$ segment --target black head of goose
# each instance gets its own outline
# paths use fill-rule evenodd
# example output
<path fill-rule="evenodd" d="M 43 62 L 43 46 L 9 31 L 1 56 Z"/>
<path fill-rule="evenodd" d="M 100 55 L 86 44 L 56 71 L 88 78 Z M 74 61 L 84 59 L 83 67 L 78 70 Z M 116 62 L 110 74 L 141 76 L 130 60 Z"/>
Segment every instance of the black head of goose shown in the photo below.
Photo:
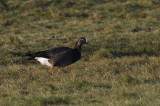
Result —
<path fill-rule="evenodd" d="M 57 66 L 58 68 L 70 65 L 71 64 L 72 64 L 81 58 L 81 48 L 83 44 L 89 44 L 89 40 L 88 42 L 87 38 L 82 37 L 80 38 L 79 38 L 75 45 L 74 49 L 66 47 L 60 47 L 54 48 L 50 50 L 42 51 L 36 53 L 30 54 L 28 54 L 26 55 L 30 57 L 28 58 L 29 60 L 34 59 L 35 59 L 44 65 L 50 66 L 52 68 L 49 70 L 52 70 L 54 66 Z"/>

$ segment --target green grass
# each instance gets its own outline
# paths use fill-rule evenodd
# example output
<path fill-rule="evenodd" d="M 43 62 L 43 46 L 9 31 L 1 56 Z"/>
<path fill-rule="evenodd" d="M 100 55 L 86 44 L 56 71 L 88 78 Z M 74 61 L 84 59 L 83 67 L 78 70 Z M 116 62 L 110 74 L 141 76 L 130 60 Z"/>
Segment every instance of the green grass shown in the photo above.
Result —
<path fill-rule="evenodd" d="M 33 105 L 100 105 L 141 106 L 156 106 L 160 105 L 160 41 L 160 1 L 158 0 L 77 0 L 9 0 L 1 0 L 0 3 L 0 106 Z M 29 52 L 33 53 L 41 50 L 45 50 L 60 46 L 74 47 L 76 40 L 82 36 L 87 37 L 91 44 L 82 46 L 82 59 L 68 67 L 65 67 L 60 74 L 56 68 L 53 69 L 53 75 L 49 71 L 49 67 L 42 65 L 35 61 L 28 61 L 24 55 Z"/>

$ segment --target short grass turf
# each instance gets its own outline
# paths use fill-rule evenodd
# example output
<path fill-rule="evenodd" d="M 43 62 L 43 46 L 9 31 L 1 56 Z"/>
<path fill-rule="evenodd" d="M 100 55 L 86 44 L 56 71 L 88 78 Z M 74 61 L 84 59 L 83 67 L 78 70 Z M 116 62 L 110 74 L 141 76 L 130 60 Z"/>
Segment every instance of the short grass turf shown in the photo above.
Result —
<path fill-rule="evenodd" d="M 95 105 L 146 106 L 156 106 L 160 105 L 160 24 L 160 0 L 1 0 L 0 3 L 0 105 L 3 106 L 34 105 Z M 60 46 L 74 47 L 76 40 L 81 37 L 87 37 L 91 44 L 82 46 L 82 59 L 68 67 L 65 67 L 62 72 L 58 72 L 56 67 L 53 70 L 53 75 L 49 71 L 49 67 L 42 65 L 35 61 L 28 61 L 24 55 L 27 53 L 33 53 L 41 50 L 45 50 Z"/>

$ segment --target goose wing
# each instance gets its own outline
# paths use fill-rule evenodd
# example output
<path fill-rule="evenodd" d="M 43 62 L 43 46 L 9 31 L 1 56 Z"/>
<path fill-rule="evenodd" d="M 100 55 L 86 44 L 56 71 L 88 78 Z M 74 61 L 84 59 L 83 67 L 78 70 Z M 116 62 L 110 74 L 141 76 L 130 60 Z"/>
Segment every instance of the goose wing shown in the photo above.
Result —
<path fill-rule="evenodd" d="M 65 47 L 57 47 L 59 48 L 54 48 L 50 50 L 41 51 L 31 54 L 29 54 L 25 55 L 30 57 L 27 59 L 31 60 L 29 59 L 35 59 L 35 57 L 41 57 L 48 58 L 49 59 L 55 55 L 62 54 L 64 52 L 66 52 L 72 50 L 71 48 Z"/>

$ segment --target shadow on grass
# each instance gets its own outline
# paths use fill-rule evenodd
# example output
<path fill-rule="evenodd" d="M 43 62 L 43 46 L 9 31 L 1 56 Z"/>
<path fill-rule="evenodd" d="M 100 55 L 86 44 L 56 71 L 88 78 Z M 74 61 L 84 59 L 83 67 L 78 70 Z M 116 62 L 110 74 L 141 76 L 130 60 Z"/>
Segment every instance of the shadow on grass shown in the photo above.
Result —
<path fill-rule="evenodd" d="M 127 41 L 120 41 L 116 42 L 116 40 L 114 43 L 114 41 L 110 44 L 111 43 L 106 43 L 102 44 L 102 45 L 98 51 L 95 51 L 101 56 L 102 54 L 102 56 L 107 58 L 110 57 L 116 57 L 131 56 L 160 56 L 160 44 L 158 43 L 152 44 L 154 43 L 149 42 L 145 43 L 147 42 L 140 44 L 142 43 L 135 44 L 137 45 L 126 43 L 125 42 Z"/>
<path fill-rule="evenodd" d="M 102 83 L 100 84 L 95 84 L 94 87 L 97 88 L 102 88 L 111 89 L 113 87 L 109 84 L 106 84 Z"/>
<path fill-rule="evenodd" d="M 24 53 L 18 52 L 10 52 L 10 54 L 14 55 L 12 56 L 17 56 L 24 57 L 26 55 Z"/>
<path fill-rule="evenodd" d="M 20 64 L 27 65 L 31 64 L 35 64 L 37 63 L 33 60 L 27 60 L 27 56 L 25 56 L 25 53 L 17 52 L 12 52 L 8 53 L 10 54 L 14 57 L 15 57 L 15 58 L 11 58 L 13 59 L 12 60 L 12 64 Z M 18 58 L 16 59 L 15 59 L 16 58 Z M 4 64 L 3 63 L 3 65 L 4 65 Z M 7 65 L 7 64 L 6 63 L 6 65 Z"/>
<path fill-rule="evenodd" d="M 111 53 L 113 57 L 117 57 L 130 56 L 160 56 L 160 53 L 158 53 L 158 50 L 153 51 L 155 50 L 146 50 L 145 47 L 142 51 L 142 49 L 138 51 L 137 51 L 134 49 L 127 51 L 110 51 L 110 53 Z"/>
<path fill-rule="evenodd" d="M 144 81 L 145 84 L 155 84 L 160 83 L 160 79 L 159 78 L 157 79 L 145 80 Z"/>
<path fill-rule="evenodd" d="M 71 98 L 67 96 L 65 97 L 54 97 L 44 98 L 40 98 L 39 101 L 40 101 L 42 105 L 58 105 L 63 104 L 64 105 L 65 104 L 66 105 L 71 103 Z"/>

